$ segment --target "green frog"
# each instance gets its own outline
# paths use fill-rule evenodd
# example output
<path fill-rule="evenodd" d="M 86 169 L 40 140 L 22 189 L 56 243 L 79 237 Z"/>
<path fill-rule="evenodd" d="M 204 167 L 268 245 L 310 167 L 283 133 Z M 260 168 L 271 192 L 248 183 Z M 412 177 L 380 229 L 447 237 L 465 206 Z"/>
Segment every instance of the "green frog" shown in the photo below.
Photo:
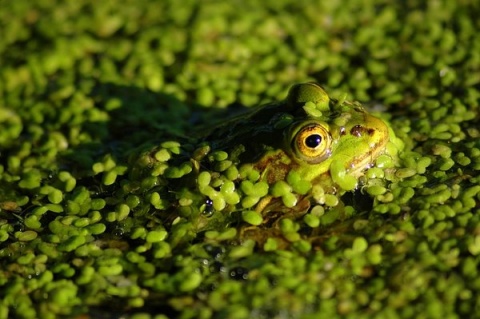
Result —
<path fill-rule="evenodd" d="M 384 151 L 389 140 L 389 129 L 384 121 L 371 115 L 358 103 L 344 102 L 340 104 L 332 101 L 322 87 L 315 83 L 303 83 L 292 86 L 285 101 L 279 103 L 263 106 L 250 115 L 226 124 L 209 136 L 207 140 L 216 140 L 217 148 L 225 148 L 229 145 L 235 145 L 232 149 L 245 148 L 242 161 L 253 163 L 256 169 L 262 172 L 262 179 L 270 184 L 284 179 L 288 172 L 296 171 L 306 180 L 314 183 L 330 174 L 331 164 L 341 162 L 345 168 L 347 173 L 357 177 Z M 305 103 L 311 103 L 310 107 L 305 107 Z"/>
<path fill-rule="evenodd" d="M 331 99 L 322 87 L 315 83 L 303 83 L 292 86 L 285 101 L 260 106 L 247 115 L 240 116 L 212 129 L 202 140 L 202 146 L 196 149 L 189 161 L 181 164 L 188 169 L 174 178 L 187 177 L 188 183 L 182 178 L 170 192 L 175 193 L 179 204 L 176 208 L 188 215 L 202 203 L 200 210 L 208 215 L 217 212 L 252 211 L 261 216 L 270 212 L 304 214 L 312 204 L 324 204 L 326 194 L 338 195 L 356 188 L 365 170 L 373 166 L 380 155 L 386 154 L 392 131 L 384 121 L 368 113 L 359 102 L 339 101 Z"/>

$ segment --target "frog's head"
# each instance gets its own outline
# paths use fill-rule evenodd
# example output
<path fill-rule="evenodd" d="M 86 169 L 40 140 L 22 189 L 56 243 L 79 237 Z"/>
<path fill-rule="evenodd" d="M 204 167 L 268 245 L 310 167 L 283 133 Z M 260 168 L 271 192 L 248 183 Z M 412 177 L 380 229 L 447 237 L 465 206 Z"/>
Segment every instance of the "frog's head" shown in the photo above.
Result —
<path fill-rule="evenodd" d="M 357 102 L 340 102 L 331 100 L 322 87 L 314 83 L 304 83 L 295 85 L 291 88 L 285 102 L 277 107 L 284 108 L 278 112 L 287 112 L 273 124 L 280 128 L 277 132 L 277 137 L 283 140 L 280 147 L 269 149 L 255 164 L 256 168 L 262 172 L 262 178 L 270 183 L 285 179 L 286 175 L 291 171 L 295 171 L 304 180 L 315 183 L 333 179 L 336 184 L 341 184 L 344 176 L 357 179 L 364 170 L 372 165 L 377 157 L 385 151 L 389 138 L 389 131 L 387 125 L 380 119 L 371 115 Z M 352 188 L 352 183 L 347 186 L 341 188 Z M 280 130 L 283 136 L 278 136 Z M 270 138 L 276 138 L 273 134 Z"/>

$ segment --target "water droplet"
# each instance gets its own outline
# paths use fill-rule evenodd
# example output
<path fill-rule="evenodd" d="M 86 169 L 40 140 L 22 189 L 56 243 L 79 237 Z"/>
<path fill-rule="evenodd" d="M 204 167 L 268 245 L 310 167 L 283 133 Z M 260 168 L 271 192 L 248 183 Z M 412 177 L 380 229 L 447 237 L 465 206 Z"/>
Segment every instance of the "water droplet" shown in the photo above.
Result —
<path fill-rule="evenodd" d="M 119 227 L 115 227 L 114 231 L 113 229 L 113 234 L 116 236 L 120 237 L 124 235 L 124 229 L 123 229 Z"/>
<path fill-rule="evenodd" d="M 208 198 L 205 202 L 205 208 L 203 212 L 204 215 L 208 217 L 211 217 L 213 214 L 214 213 L 213 202 L 212 200 Z"/>
<path fill-rule="evenodd" d="M 248 279 L 248 269 L 247 269 L 243 267 L 236 267 L 230 270 L 230 277 L 231 277 L 236 280 L 244 280 Z"/>
<path fill-rule="evenodd" d="M 225 253 L 225 249 L 223 247 L 217 246 L 210 244 L 206 244 L 205 246 L 204 244 L 204 248 L 207 253 L 214 258 L 217 259 L 221 258 L 221 256 Z"/>

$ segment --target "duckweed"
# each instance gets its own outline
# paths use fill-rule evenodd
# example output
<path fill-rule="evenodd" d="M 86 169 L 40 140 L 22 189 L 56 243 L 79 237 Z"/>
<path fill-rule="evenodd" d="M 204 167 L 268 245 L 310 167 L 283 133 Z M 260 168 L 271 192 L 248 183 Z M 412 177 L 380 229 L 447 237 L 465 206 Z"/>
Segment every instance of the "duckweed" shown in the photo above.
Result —
<path fill-rule="evenodd" d="M 15 238 L 16 238 L 20 241 L 29 241 L 34 240 L 38 236 L 37 232 L 30 230 L 22 232 L 16 232 L 15 234 Z"/>
<path fill-rule="evenodd" d="M 260 213 L 253 211 L 249 210 L 247 210 L 242 212 L 242 219 L 246 222 L 252 225 L 259 225 L 262 223 L 263 219 Z"/>
<path fill-rule="evenodd" d="M 339 185 L 342 189 L 347 190 L 353 190 L 357 185 L 357 180 L 355 177 L 348 174 L 346 169 L 341 161 L 334 161 L 331 166 L 330 169 L 332 180 Z"/>
<path fill-rule="evenodd" d="M 320 224 L 320 219 L 316 216 L 312 214 L 306 214 L 304 217 L 304 222 L 309 226 L 312 228 L 318 227 Z"/>
<path fill-rule="evenodd" d="M 149 231 L 146 237 L 146 241 L 151 243 L 163 241 L 166 237 L 169 234 L 164 230 L 160 230 L 156 231 Z"/>
<path fill-rule="evenodd" d="M 179 6 L 170 1 L 126 1 L 121 4 L 84 0 L 63 3 L 47 0 L 37 4 L 21 0 L 2 6 L 0 57 L 0 318 L 275 318 L 279 317 L 384 318 L 472 318 L 478 309 L 480 240 L 478 235 L 480 147 L 478 140 L 479 79 L 478 5 L 472 1 L 443 1 L 424 3 L 389 1 L 320 2 L 316 1 L 246 1 L 241 7 L 218 1 L 203 2 L 187 1 Z M 259 155 L 246 152 L 240 145 L 263 140 L 258 128 L 244 122 L 243 133 L 259 133 L 243 140 L 198 141 L 196 127 L 209 132 L 219 122 L 230 124 L 225 114 L 262 103 L 282 100 L 293 82 L 318 81 L 338 103 L 358 99 L 367 109 L 391 124 L 387 153 L 379 156 L 362 177 L 352 176 L 340 161 L 330 167 L 331 182 L 307 182 L 292 171 L 272 185 L 264 181 L 264 172 L 246 161 Z M 312 117 L 329 112 L 326 101 L 308 101 L 301 107 Z M 289 114 L 266 119 L 269 129 L 284 129 L 295 119 Z M 236 146 L 227 152 L 222 147 L 227 143 Z M 340 115 L 338 124 L 348 119 Z"/>

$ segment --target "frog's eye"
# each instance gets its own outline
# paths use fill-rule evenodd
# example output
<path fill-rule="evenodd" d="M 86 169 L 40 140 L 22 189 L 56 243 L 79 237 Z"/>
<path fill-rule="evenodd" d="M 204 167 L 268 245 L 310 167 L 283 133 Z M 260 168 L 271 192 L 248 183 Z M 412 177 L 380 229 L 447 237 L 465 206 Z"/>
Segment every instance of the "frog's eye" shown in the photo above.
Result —
<path fill-rule="evenodd" d="M 325 127 L 318 123 L 309 123 L 298 130 L 292 141 L 292 148 L 297 156 L 301 159 L 309 163 L 314 164 L 319 163 L 331 155 L 331 136 Z"/>

